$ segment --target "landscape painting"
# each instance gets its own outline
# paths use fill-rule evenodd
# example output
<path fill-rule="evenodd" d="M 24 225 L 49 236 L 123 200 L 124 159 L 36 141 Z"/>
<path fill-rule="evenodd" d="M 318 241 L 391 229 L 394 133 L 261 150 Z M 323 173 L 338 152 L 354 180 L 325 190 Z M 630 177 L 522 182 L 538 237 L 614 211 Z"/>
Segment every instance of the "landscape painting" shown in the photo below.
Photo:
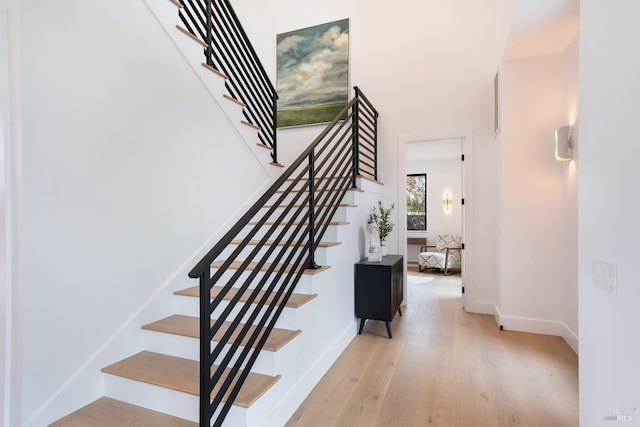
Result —
<path fill-rule="evenodd" d="M 331 122 L 348 102 L 349 36 L 349 19 L 341 20 L 277 35 L 277 78 L 278 104 L 277 119 L 278 127 L 289 127 Z"/>

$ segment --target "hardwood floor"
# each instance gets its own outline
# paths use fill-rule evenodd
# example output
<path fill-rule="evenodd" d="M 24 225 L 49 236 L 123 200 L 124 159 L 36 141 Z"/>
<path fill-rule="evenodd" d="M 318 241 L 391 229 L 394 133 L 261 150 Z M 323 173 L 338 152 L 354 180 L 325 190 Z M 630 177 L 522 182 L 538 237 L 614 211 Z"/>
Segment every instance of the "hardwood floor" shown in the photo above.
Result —
<path fill-rule="evenodd" d="M 361 335 L 357 336 L 290 419 L 286 426 L 380 426 L 454 426 L 467 427 L 504 426 L 559 427 L 578 426 L 578 357 L 560 337 L 499 330 L 492 316 L 467 313 L 462 310 L 459 276 L 441 276 L 435 275 L 420 275 L 408 285 L 409 305 L 403 308 L 403 317 L 396 316 L 392 323 L 393 339 L 387 338 L 384 322 L 368 321 Z M 419 282 L 423 277 L 433 277 L 431 282 Z"/>

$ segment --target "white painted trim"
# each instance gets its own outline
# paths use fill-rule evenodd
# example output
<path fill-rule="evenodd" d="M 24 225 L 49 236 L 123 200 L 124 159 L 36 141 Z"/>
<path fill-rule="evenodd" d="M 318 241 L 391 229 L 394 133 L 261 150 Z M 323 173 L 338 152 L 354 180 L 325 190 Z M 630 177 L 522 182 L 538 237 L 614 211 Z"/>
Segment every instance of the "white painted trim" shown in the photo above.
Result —
<path fill-rule="evenodd" d="M 558 336 L 562 337 L 566 343 L 570 346 L 575 353 L 578 354 L 579 344 L 579 340 L 577 334 L 573 331 L 563 322 L 558 322 L 536 319 L 515 317 L 511 316 L 503 316 L 495 303 L 494 305 L 494 314 L 497 326 L 502 326 L 504 329 L 522 332 L 527 332 Z"/>
<path fill-rule="evenodd" d="M 21 360 L 22 338 L 21 334 L 16 332 L 22 330 L 21 318 L 19 253 L 20 249 L 21 175 L 21 127 L 20 82 L 18 40 L 18 5 L 16 1 L 8 0 L 0 0 L 0 55 L 2 67 L 0 71 L 0 99 L 4 123 L 3 127 L 4 183 L 3 208 L 4 218 L 3 223 L 4 261 L 3 281 L 0 296 L 2 303 L 0 314 L 3 326 L 2 339 L 2 362 L 1 373 L 3 382 L 1 392 L 2 402 L 0 409 L 2 425 L 6 427 L 22 425 L 22 364 Z"/>
<path fill-rule="evenodd" d="M 399 217 L 403 215 L 406 209 L 403 197 L 405 190 L 405 177 L 407 172 L 406 161 L 407 144 L 411 143 L 450 139 L 462 139 L 462 153 L 465 157 L 462 169 L 462 196 L 465 200 L 462 235 L 465 248 L 463 255 L 462 285 L 465 289 L 463 296 L 463 302 L 466 312 L 493 313 L 490 303 L 488 308 L 487 303 L 475 300 L 473 294 L 474 259 L 473 216 L 473 130 L 469 129 L 463 130 L 449 130 L 429 131 L 400 135 L 398 139 L 398 177 L 397 202 Z M 404 295 L 407 296 L 406 281 L 406 262 L 407 256 L 405 243 L 407 234 L 406 227 L 399 227 L 399 243 L 400 251 L 405 260 Z"/>
<path fill-rule="evenodd" d="M 496 318 L 497 324 L 505 330 L 534 333 L 557 336 L 563 336 L 562 333 L 565 327 L 563 323 L 559 321 L 552 321 L 543 319 L 529 318 L 514 316 L 508 316 L 501 313 L 497 306 L 495 306 Z"/>
<path fill-rule="evenodd" d="M 3 420 L 3 425 L 8 425 L 8 411 L 5 407 L 8 403 L 11 394 L 7 377 L 11 372 L 11 356 L 10 352 L 11 346 L 10 339 L 11 335 L 11 305 L 10 301 L 11 291 L 9 287 L 11 280 L 10 260 L 11 242 L 6 236 L 10 234 L 9 215 L 10 204 L 8 200 L 8 176 L 11 170 L 9 163 L 9 127 L 4 123 L 9 114 L 8 108 L 9 100 L 7 91 L 8 87 L 8 78 L 7 19 L 7 11 L 0 8 L 0 166 L 2 173 L 0 177 L 0 242 L 3 242 L 0 246 L 0 317 L 2 326 L 0 330 L 0 353 L 2 357 L 0 367 L 0 411 Z"/>
<path fill-rule="evenodd" d="M 561 336 L 573 350 L 577 354 L 579 354 L 579 338 L 577 334 L 572 330 L 562 321 L 562 331 Z"/>
<path fill-rule="evenodd" d="M 464 307 L 466 311 L 471 313 L 493 315 L 494 317 L 496 313 L 495 309 L 495 305 L 493 302 L 473 301 L 467 301 Z"/>
<path fill-rule="evenodd" d="M 506 330 L 534 333 L 557 336 L 561 336 L 563 323 L 556 321 L 551 321 L 543 319 L 528 318 L 512 316 L 503 316 L 500 317 L 500 324 Z"/>
<path fill-rule="evenodd" d="M 283 426 L 299 406 L 306 398 L 354 338 L 357 330 L 358 322 L 356 321 L 349 324 L 327 349 L 324 353 L 320 354 L 306 372 L 301 376 L 297 382 L 274 406 L 272 410 L 272 417 L 271 422 L 276 423 L 281 422 Z"/>

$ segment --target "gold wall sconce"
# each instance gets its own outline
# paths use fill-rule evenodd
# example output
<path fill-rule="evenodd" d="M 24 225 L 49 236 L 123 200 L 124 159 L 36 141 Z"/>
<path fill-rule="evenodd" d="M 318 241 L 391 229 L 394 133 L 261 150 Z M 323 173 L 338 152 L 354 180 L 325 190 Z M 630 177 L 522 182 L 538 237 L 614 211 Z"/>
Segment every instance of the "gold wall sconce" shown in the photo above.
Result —
<path fill-rule="evenodd" d="M 449 193 L 447 192 L 444 197 L 443 202 L 444 206 L 446 211 L 449 211 L 451 206 L 451 198 Z"/>

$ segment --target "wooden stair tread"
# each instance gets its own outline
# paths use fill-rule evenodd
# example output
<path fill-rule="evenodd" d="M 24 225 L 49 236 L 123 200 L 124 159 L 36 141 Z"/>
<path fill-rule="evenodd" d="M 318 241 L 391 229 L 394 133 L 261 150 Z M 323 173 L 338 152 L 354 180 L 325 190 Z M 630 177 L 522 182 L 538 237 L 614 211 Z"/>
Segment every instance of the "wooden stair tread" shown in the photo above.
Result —
<path fill-rule="evenodd" d="M 347 179 L 351 179 L 351 176 L 332 176 L 328 177 L 321 177 L 315 179 L 317 180 L 330 180 Z M 294 181 L 299 179 L 295 178 L 289 178 L 285 181 Z M 307 181 L 310 179 L 306 178 L 301 178 L 298 180 L 302 181 Z M 356 178 L 360 177 L 359 174 Z"/>
<path fill-rule="evenodd" d="M 364 175 L 356 175 L 356 178 L 363 179 L 379 184 L 383 185 L 383 182 L 379 181 Z M 332 180 L 350 178 L 352 178 L 348 176 L 331 176 L 333 177 L 323 178 L 315 178 L 318 180 Z M 290 178 L 286 180 L 289 181 L 294 181 L 299 179 L 296 178 Z M 300 180 L 308 180 L 308 178 L 301 178 Z"/>
<path fill-rule="evenodd" d="M 256 130 L 260 131 L 261 129 L 260 127 L 246 120 L 241 120 L 241 123 Z"/>
<path fill-rule="evenodd" d="M 320 193 L 331 192 L 337 192 L 342 191 L 339 189 L 316 189 L 316 192 Z M 293 193 L 295 192 L 299 192 L 299 189 L 294 189 L 290 190 L 277 190 L 276 192 L 277 194 L 281 194 L 289 192 Z M 350 188 L 345 191 L 349 192 L 364 192 L 364 190 L 357 188 Z"/>
<path fill-rule="evenodd" d="M 102 372 L 127 378 L 198 396 L 199 392 L 199 362 L 192 360 L 147 351 L 143 351 L 106 367 L 102 369 Z M 247 409 L 274 384 L 279 380 L 280 376 L 271 376 L 250 372 L 233 404 Z M 219 389 L 217 384 L 212 391 L 212 397 Z M 219 383 L 223 382 L 225 376 L 224 374 Z M 212 368 L 212 372 L 216 369 L 215 364 Z"/>
<path fill-rule="evenodd" d="M 50 427 L 124 427 L 128 426 L 143 427 L 155 427 L 159 426 L 174 427 L 197 427 L 198 423 L 179 418 L 109 398 L 103 397 L 89 404 L 51 424 Z"/>
<path fill-rule="evenodd" d="M 331 266 L 322 266 L 317 269 L 305 269 L 303 274 L 312 275 L 318 274 L 329 269 Z M 229 267 L 229 269 L 235 270 L 239 269 L 242 265 L 244 261 L 233 261 Z M 211 268 L 220 268 L 224 264 L 225 260 L 218 260 L 211 263 Z M 246 269 L 247 271 L 253 270 L 257 268 L 258 263 L 254 262 L 250 262 Z M 265 272 L 272 266 L 272 263 L 264 263 L 260 269 L 260 271 Z M 284 273 L 289 273 L 292 269 L 292 265 L 287 265 L 284 269 Z M 282 264 L 277 264 L 274 271 L 278 271 L 282 268 Z"/>
<path fill-rule="evenodd" d="M 318 247 L 326 248 L 329 247 L 337 246 L 341 244 L 341 242 L 333 242 L 323 241 L 318 244 Z M 254 246 L 259 244 L 260 240 L 249 240 L 248 245 Z M 230 244 L 236 245 L 240 245 L 242 242 L 242 240 L 233 240 Z M 274 242 L 271 240 L 269 240 L 265 242 L 265 246 L 269 246 L 273 245 Z M 285 246 L 286 242 L 282 241 L 278 242 L 278 246 Z"/>
<path fill-rule="evenodd" d="M 222 72 L 211 66 L 206 63 L 201 63 L 202 66 L 212 72 L 225 80 L 228 80 L 229 78 L 227 75 Z"/>
<path fill-rule="evenodd" d="M 142 329 L 173 334 L 195 338 L 199 338 L 199 318 L 195 317 L 180 315 L 173 315 L 157 321 L 142 326 Z M 277 328 L 274 328 L 269 335 L 263 349 L 269 351 L 277 351 L 302 332 L 299 329 L 295 331 Z M 218 342 L 230 327 L 231 322 L 224 322 L 220 329 L 216 333 L 213 338 L 213 341 Z M 231 335 L 230 340 L 231 344 L 236 341 L 239 332 L 239 328 Z M 249 338 L 247 335 L 240 345 L 245 345 Z M 248 335 L 252 334 L 256 327 L 252 326 L 249 331 Z"/>
<path fill-rule="evenodd" d="M 332 221 L 328 224 L 334 226 L 345 225 L 349 225 L 350 223 L 351 222 L 343 221 Z M 263 224 L 268 226 L 275 225 L 275 221 L 267 221 Z M 295 222 L 287 223 L 288 224 L 294 225 L 298 225 L 301 223 L 298 221 L 293 221 Z M 247 224 L 252 225 L 257 225 L 258 221 L 251 221 Z M 305 222 L 304 222 L 305 225 L 309 223 Z M 283 225 L 287 225 L 285 224 L 280 224 Z"/>
<path fill-rule="evenodd" d="M 340 207 L 358 207 L 357 205 L 348 203 L 341 203 L 337 205 Z M 335 205 L 328 205 L 325 204 L 321 205 L 316 205 L 317 208 L 333 207 Z M 273 207 L 273 205 L 264 205 L 263 208 L 269 208 Z M 283 208 L 290 207 L 290 205 L 282 205 L 278 208 Z M 296 208 L 298 208 L 302 206 L 302 205 L 294 205 L 291 207 Z M 307 206 L 308 205 L 303 205 L 305 206 Z"/>
<path fill-rule="evenodd" d="M 247 105 L 243 102 L 227 94 L 223 94 L 223 97 L 228 100 L 244 108 Z"/>
<path fill-rule="evenodd" d="M 303 294 L 293 293 L 290 297 L 285 307 L 294 308 L 298 308 L 317 297 L 317 294 Z M 175 295 L 194 297 L 199 297 L 199 286 L 192 287 L 174 292 Z M 233 288 L 224 296 L 223 300 L 231 300 L 238 290 L 237 288 Z M 211 299 L 218 295 L 223 288 L 222 286 L 214 286 L 211 290 Z M 240 299 L 241 302 L 247 302 L 249 294 L 245 293 Z M 264 295 L 265 291 L 260 291 L 258 298 L 260 298 Z M 273 298 L 269 298 L 268 303 L 272 301 Z"/>
<path fill-rule="evenodd" d="M 183 33 L 185 35 L 189 37 L 189 38 L 197 43 L 204 48 L 206 48 L 207 44 L 202 40 L 194 35 L 181 25 L 176 25 L 176 29 Z"/>

